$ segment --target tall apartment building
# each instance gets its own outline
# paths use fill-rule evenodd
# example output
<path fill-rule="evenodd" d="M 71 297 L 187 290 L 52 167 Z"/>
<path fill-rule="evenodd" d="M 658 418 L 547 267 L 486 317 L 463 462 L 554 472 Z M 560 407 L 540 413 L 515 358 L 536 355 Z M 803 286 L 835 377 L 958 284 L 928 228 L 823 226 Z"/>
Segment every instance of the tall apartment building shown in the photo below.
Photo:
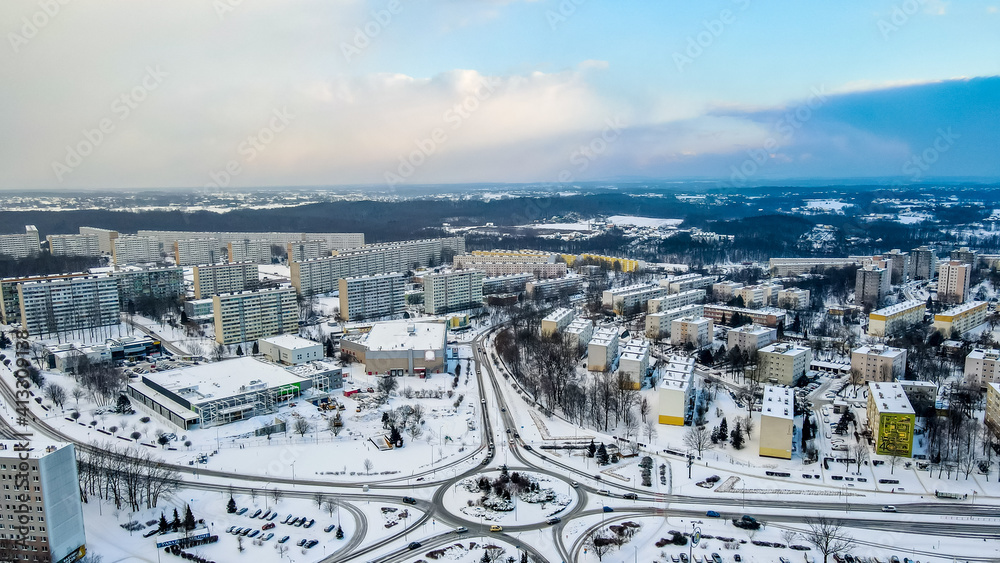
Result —
<path fill-rule="evenodd" d="M 851 369 L 860 373 L 863 381 L 890 382 L 904 378 L 905 374 L 907 353 L 905 349 L 897 348 L 881 345 L 861 346 L 851 352 Z"/>
<path fill-rule="evenodd" d="M 705 300 L 706 294 L 706 290 L 702 289 L 693 289 L 647 300 L 647 313 L 653 313 L 701 303 Z"/>
<path fill-rule="evenodd" d="M 24 258 L 41 253 L 39 234 L 34 225 L 27 225 L 24 233 L 8 234 L 0 234 L 0 255 L 7 256 L 17 259 Z"/>
<path fill-rule="evenodd" d="M 978 252 L 970 249 L 968 246 L 952 250 L 949 255 L 950 260 L 957 261 L 975 266 L 978 261 Z"/>
<path fill-rule="evenodd" d="M 16 277 L 0 279 L 0 297 L 2 297 L 2 301 L 0 301 L 0 319 L 5 324 L 14 324 L 20 322 L 20 297 L 18 291 L 18 286 L 23 283 L 56 279 L 63 279 L 89 276 L 84 272 L 78 272 L 74 273 L 56 274 Z"/>
<path fill-rule="evenodd" d="M 483 280 L 483 272 L 475 270 L 455 270 L 455 271 L 427 274 L 423 276 L 424 301 L 425 312 L 429 314 L 444 314 L 455 311 L 481 307 L 483 302 L 482 284 Z"/>
<path fill-rule="evenodd" d="M 567 343 L 572 349 L 579 350 L 589 345 L 594 333 L 594 327 L 592 321 L 585 319 L 575 319 L 565 329 L 563 333 L 565 339 Z"/>
<path fill-rule="evenodd" d="M 298 332 L 298 307 L 294 290 L 290 288 L 276 288 L 217 295 L 213 296 L 213 308 L 216 342 L 226 345 L 243 343 L 278 334 Z"/>
<path fill-rule="evenodd" d="M 954 334 L 963 334 L 984 323 L 989 312 L 987 302 L 979 301 L 971 301 L 955 306 L 934 316 L 933 328 L 949 339 Z"/>
<path fill-rule="evenodd" d="M 911 250 L 910 263 L 910 277 L 913 279 L 932 279 L 937 270 L 937 258 L 933 250 L 926 246 L 921 246 Z"/>
<path fill-rule="evenodd" d="M 291 242 L 287 242 L 286 247 L 287 259 L 289 263 L 296 261 L 300 262 L 328 256 L 330 251 L 325 240 L 310 240 Z"/>
<path fill-rule="evenodd" d="M 856 276 L 855 303 L 862 304 L 874 308 L 878 307 L 884 300 L 891 290 L 891 271 L 887 269 L 871 265 L 858 269 Z"/>
<path fill-rule="evenodd" d="M 790 344 L 772 344 L 758 350 L 758 362 L 762 380 L 775 384 L 788 385 L 794 385 L 797 379 L 805 375 L 810 365 L 812 356 L 809 348 Z"/>
<path fill-rule="evenodd" d="M 996 383 L 991 383 L 987 386 L 986 399 L 986 407 L 984 417 L 984 422 L 987 429 L 994 437 L 1000 438 L 1000 384 Z"/>
<path fill-rule="evenodd" d="M 696 349 L 700 349 L 712 343 L 714 329 L 714 325 L 711 319 L 704 317 L 682 317 L 671 322 L 670 338 L 672 346 L 684 346 L 689 344 Z"/>
<path fill-rule="evenodd" d="M 992 383 L 1000 383 L 1000 350 L 993 349 L 975 348 L 966 357 L 964 369 L 964 378 L 966 383 L 970 385 L 976 385 L 980 388 L 985 388 Z"/>
<path fill-rule="evenodd" d="M 777 341 L 777 329 L 750 324 L 735 328 L 730 330 L 727 335 L 727 349 L 731 350 L 737 347 L 742 351 L 755 351 L 771 344 Z"/>
<path fill-rule="evenodd" d="M 588 352 L 587 369 L 591 371 L 608 371 L 612 369 L 617 359 L 619 344 L 619 335 L 616 327 L 603 327 L 596 330 L 588 345 Z"/>
<path fill-rule="evenodd" d="M 910 263 L 911 257 L 909 253 L 900 251 L 900 249 L 893 249 L 882 256 L 891 260 L 891 283 L 895 285 L 902 284 L 909 280 L 909 276 L 911 269 Z"/>
<path fill-rule="evenodd" d="M 77 256 L 96 257 L 101 255 L 101 251 L 98 236 L 90 234 L 67 234 L 62 235 L 48 235 L 46 239 L 48 243 L 49 253 L 54 256 Z"/>
<path fill-rule="evenodd" d="M 846 258 L 771 258 L 769 261 L 769 271 L 773 277 L 780 277 L 797 276 L 807 273 L 818 272 L 830 268 L 840 268 L 851 267 L 859 265 L 858 259 L 853 257 Z"/>
<path fill-rule="evenodd" d="M 138 304 L 142 299 L 176 299 L 184 295 L 184 272 L 182 267 L 164 267 L 162 268 L 139 268 L 118 270 L 110 273 L 110 276 L 118 281 L 120 307 L 124 310 L 128 310 L 128 303 Z"/>
<path fill-rule="evenodd" d="M 118 283 L 116 279 L 108 276 L 87 276 L 20 283 L 18 287 L 21 312 L 21 326 L 33 335 L 49 335 L 65 332 L 119 324 L 121 311 L 119 302 Z"/>
<path fill-rule="evenodd" d="M 969 290 L 971 277 L 974 266 L 972 264 L 956 260 L 951 260 L 946 262 L 942 262 L 939 268 L 939 273 L 937 289 L 937 296 L 940 301 L 948 303 L 963 303 L 969 296 Z"/>
<path fill-rule="evenodd" d="M 477 250 L 461 256 L 455 256 L 456 266 L 457 267 L 459 259 L 466 260 L 479 260 L 482 262 L 513 262 L 536 263 L 556 263 L 558 255 L 553 253 L 540 251 L 524 250 L 519 251 L 505 250 Z"/>
<path fill-rule="evenodd" d="M 272 264 L 272 256 L 271 241 L 265 240 L 255 239 L 257 240 L 245 239 L 238 241 L 234 241 L 227 243 L 227 250 L 230 262 L 251 262 L 259 264 Z"/>
<path fill-rule="evenodd" d="M 143 264 L 154 263 L 162 261 L 161 246 L 158 240 L 152 237 L 134 236 L 125 235 L 114 238 L 112 244 L 112 261 L 117 266 L 132 264 Z"/>
<path fill-rule="evenodd" d="M 621 352 L 619 363 L 619 372 L 629 379 L 632 389 L 637 390 L 641 388 L 641 383 L 646 376 L 649 368 L 650 352 L 650 347 L 648 342 L 643 340 L 632 340 L 620 348 Z"/>
<path fill-rule="evenodd" d="M 611 270 L 615 270 L 627 273 L 640 270 L 645 267 L 645 263 L 640 260 L 586 253 L 578 255 L 564 254 L 560 255 L 569 266 L 576 266 L 578 261 L 583 265 L 591 264 L 601 266 Z"/>
<path fill-rule="evenodd" d="M 570 308 L 559 308 L 552 312 L 542 319 L 541 323 L 540 332 L 543 337 L 549 337 L 555 334 L 560 333 L 570 325 L 576 318 L 576 312 Z"/>
<path fill-rule="evenodd" d="M 875 440 L 875 453 L 879 455 L 896 455 L 902 457 L 911 457 L 915 423 L 915 412 L 900 383 L 869 382 L 868 387 L 868 428 Z"/>
<path fill-rule="evenodd" d="M 565 263 L 500 262 L 493 262 L 455 258 L 455 269 L 473 268 L 489 276 L 500 276 L 526 273 L 538 279 L 557 278 L 567 275 L 567 267 Z"/>
<path fill-rule="evenodd" d="M 118 231 L 108 229 L 93 227 L 79 227 L 79 233 L 83 235 L 97 235 L 99 246 L 101 253 L 109 255 L 113 254 L 113 246 L 114 240 L 120 236 Z"/>
<path fill-rule="evenodd" d="M 777 293 L 777 307 L 788 310 L 799 310 L 808 309 L 810 302 L 810 291 L 797 288 L 780 289 Z"/>
<path fill-rule="evenodd" d="M 761 406 L 759 456 L 786 459 L 791 459 L 794 428 L 794 395 L 790 388 L 765 384 Z"/>
<path fill-rule="evenodd" d="M 525 291 L 527 283 L 532 280 L 532 275 L 528 273 L 518 273 L 512 274 L 487 277 L 483 277 L 483 295 L 490 295 L 500 293 L 519 293 Z"/>
<path fill-rule="evenodd" d="M 7 561 L 38 561 L 68 563 L 80 560 L 86 555 L 86 539 L 75 448 L 72 443 L 49 442 L 34 438 L 29 441 L 19 440 L 0 440 L 0 474 L 4 480 L 7 497 L 6 503 L 0 505 L 0 519 L 3 523 L 0 533 L 0 559 Z"/>
<path fill-rule="evenodd" d="M 193 283 L 195 299 L 204 299 L 218 294 L 239 292 L 258 289 L 259 285 L 259 264 L 249 262 L 241 263 L 215 264 L 198 265 L 193 268 Z"/>
<path fill-rule="evenodd" d="M 175 263 L 180 266 L 200 264 L 213 264 L 221 260 L 221 253 L 218 239 L 208 238 L 210 239 L 186 239 L 175 241 L 173 249 L 174 251 Z"/>
<path fill-rule="evenodd" d="M 347 321 L 353 321 L 394 315 L 403 313 L 405 309 L 405 276 L 400 273 L 388 273 L 375 275 L 343 278 L 339 280 L 340 318 Z"/>
<path fill-rule="evenodd" d="M 584 277 L 576 275 L 570 275 L 561 278 L 538 280 L 527 283 L 525 289 L 527 297 L 538 300 L 553 298 L 562 295 L 573 295 L 582 292 Z"/>
<path fill-rule="evenodd" d="M 391 271 L 401 272 L 422 267 L 452 262 L 454 256 L 465 253 L 465 240 L 462 236 L 431 239 L 424 239 L 372 244 L 366 245 L 360 250 L 371 251 L 380 251 L 385 253 L 387 265 L 394 267 Z"/>
<path fill-rule="evenodd" d="M 646 337 L 652 340 L 657 340 L 670 337 L 672 324 L 674 320 L 686 317 L 693 317 L 695 318 L 704 316 L 704 305 L 698 304 L 691 304 L 686 306 L 669 309 L 646 315 L 645 333 Z"/>
<path fill-rule="evenodd" d="M 659 424 L 679 426 L 683 426 L 691 417 L 693 409 L 693 396 L 694 358 L 679 356 L 670 356 L 659 370 L 659 377 L 660 381 L 657 391 L 658 404 L 657 415 Z"/>
<path fill-rule="evenodd" d="M 926 311 L 926 303 L 919 300 L 911 300 L 873 311 L 869 315 L 869 324 L 867 332 L 869 336 L 878 337 L 884 337 L 896 334 L 915 324 L 922 322 Z"/>
<path fill-rule="evenodd" d="M 727 302 L 731 300 L 736 295 L 736 291 L 743 288 L 745 284 L 727 281 L 713 284 L 712 287 L 712 296 L 716 301 Z"/>
<path fill-rule="evenodd" d="M 250 239 L 257 240 L 266 240 L 273 244 L 282 246 L 293 242 L 313 240 L 324 240 L 329 249 L 344 249 L 359 248 L 364 246 L 364 233 L 315 233 L 293 232 L 225 232 L 203 231 L 172 231 L 140 230 L 137 234 L 156 237 L 166 248 L 173 248 L 175 241 L 189 239 L 215 239 L 219 241 L 220 247 L 231 242 Z"/>

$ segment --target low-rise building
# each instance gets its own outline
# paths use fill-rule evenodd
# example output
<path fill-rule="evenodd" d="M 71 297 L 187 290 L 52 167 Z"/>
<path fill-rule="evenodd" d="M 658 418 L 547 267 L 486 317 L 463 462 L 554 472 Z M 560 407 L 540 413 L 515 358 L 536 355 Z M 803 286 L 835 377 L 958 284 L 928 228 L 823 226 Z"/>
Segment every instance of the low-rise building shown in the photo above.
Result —
<path fill-rule="evenodd" d="M 621 349 L 621 354 L 619 362 L 619 371 L 632 383 L 632 388 L 638 390 L 649 369 L 650 349 L 649 343 L 644 340 L 632 340 L 625 344 Z"/>
<path fill-rule="evenodd" d="M 711 288 L 716 279 L 714 276 L 705 276 L 695 273 L 691 273 L 675 276 L 671 276 L 667 278 L 660 280 L 659 284 L 668 289 L 669 293 L 674 294 L 695 289 L 706 289 Z"/>
<path fill-rule="evenodd" d="M 743 288 L 744 284 L 736 282 L 727 281 L 713 284 L 712 287 L 712 296 L 716 301 L 727 302 L 734 298 L 738 290 Z"/>
<path fill-rule="evenodd" d="M 669 338 L 671 334 L 672 323 L 674 320 L 686 317 L 700 317 L 704 316 L 704 305 L 698 304 L 692 304 L 686 306 L 664 310 L 646 315 L 646 337 L 652 340 L 658 340 L 664 338 Z"/>
<path fill-rule="evenodd" d="M 691 417 L 691 412 L 693 408 L 693 390 L 694 358 L 678 356 L 671 356 L 658 371 L 660 382 L 657 388 L 658 402 L 658 408 L 657 412 L 659 424 L 679 426 L 683 426 Z"/>
<path fill-rule="evenodd" d="M 582 291 L 584 278 L 578 275 L 567 275 L 567 277 L 551 279 L 544 279 L 528 282 L 525 289 L 528 297 L 537 300 L 547 299 L 577 294 Z"/>
<path fill-rule="evenodd" d="M 729 325 L 737 314 L 748 319 L 753 323 L 770 327 L 777 327 L 779 324 L 784 326 L 786 317 L 785 312 L 777 309 L 762 308 L 760 309 L 752 309 L 713 304 L 705 304 L 704 313 L 706 317 L 712 318 L 713 322 L 717 324 Z"/>
<path fill-rule="evenodd" d="M 727 349 L 731 350 L 737 347 L 742 351 L 754 351 L 771 344 L 777 341 L 777 330 L 773 328 L 750 324 L 729 330 L 727 337 Z"/>
<path fill-rule="evenodd" d="M 552 312 L 542 319 L 540 328 L 542 337 L 549 337 L 555 334 L 560 333 L 572 323 L 576 317 L 576 313 L 573 309 L 567 308 L 559 308 Z"/>
<path fill-rule="evenodd" d="M 810 303 L 810 291 L 797 288 L 780 289 L 777 294 L 777 307 L 788 310 L 803 310 L 808 308 Z"/>
<path fill-rule="evenodd" d="M 905 349 L 898 348 L 882 345 L 861 346 L 851 352 L 851 369 L 858 371 L 863 382 L 889 382 L 903 378 L 905 374 L 907 353 Z"/>
<path fill-rule="evenodd" d="M 794 385 L 797 380 L 805 375 L 812 360 L 810 348 L 786 343 L 768 345 L 758 351 L 758 361 L 762 381 L 789 386 Z"/>
<path fill-rule="evenodd" d="M 987 301 L 970 301 L 951 308 L 941 313 L 935 314 L 933 326 L 946 338 L 950 338 L 954 335 L 964 334 L 984 323 L 989 312 Z"/>
<path fill-rule="evenodd" d="M 616 327 L 603 327 L 596 330 L 588 345 L 588 362 L 587 369 L 591 371 L 596 371 L 600 372 L 612 370 L 617 359 L 619 343 L 619 335 Z"/>
<path fill-rule="evenodd" d="M 785 459 L 791 459 L 794 430 L 794 395 L 790 388 L 765 384 L 761 406 L 759 456 L 764 457 L 771 457 Z"/>
<path fill-rule="evenodd" d="M 1000 383 L 1000 350 L 995 349 L 975 348 L 966 357 L 964 369 L 964 378 L 966 383 L 970 385 L 975 385 L 981 388 L 985 388 L 991 383 Z"/>
<path fill-rule="evenodd" d="M 483 277 L 483 295 L 489 295 L 503 293 L 519 293 L 525 291 L 527 283 L 533 279 L 531 273 L 517 273 L 513 274 L 488 277 Z"/>
<path fill-rule="evenodd" d="M 324 355 L 323 345 L 317 342 L 291 334 L 281 334 L 257 340 L 260 354 L 272 362 L 290 365 L 295 365 L 323 359 Z"/>
<path fill-rule="evenodd" d="M 741 288 L 735 292 L 735 295 L 742 298 L 745 307 L 754 309 L 775 304 L 778 292 L 783 289 L 782 285 L 769 283 L 747 286 Z"/>
<path fill-rule="evenodd" d="M 900 384 L 893 382 L 869 382 L 868 387 L 868 428 L 875 440 L 875 453 L 879 455 L 894 455 L 902 457 L 911 457 L 912 453 L 915 422 L 915 412 Z"/>
<path fill-rule="evenodd" d="M 647 300 L 654 299 L 668 294 L 668 288 L 655 284 L 634 284 L 604 291 L 602 297 L 602 305 L 618 314 L 627 314 L 638 311 Z"/>
<path fill-rule="evenodd" d="M 667 310 L 683 307 L 694 304 L 700 304 L 704 302 L 707 292 L 703 289 L 692 289 L 647 300 L 647 313 L 655 313 Z"/>
<path fill-rule="evenodd" d="M 208 299 L 188 300 L 184 302 L 184 311 L 189 321 L 195 322 L 201 324 L 213 321 L 214 312 L 213 311 L 213 299 L 207 298 Z"/>
<path fill-rule="evenodd" d="M 911 300 L 873 311 L 869 315 L 869 324 L 867 332 L 869 336 L 878 337 L 885 337 L 900 333 L 913 325 L 923 321 L 926 310 L 926 302 L 918 300 Z"/>
<path fill-rule="evenodd" d="M 859 265 L 859 260 L 853 256 L 846 258 L 771 258 L 769 261 L 769 268 L 770 272 L 773 277 L 780 277 L 797 276 L 808 273 L 821 272 L 826 269 L 833 268 L 843 268 Z"/>
<path fill-rule="evenodd" d="M 696 349 L 700 349 L 712 343 L 714 331 L 714 325 L 712 320 L 706 317 L 682 317 L 671 322 L 671 329 L 670 336 L 672 346 L 685 346 L 689 344 Z"/>
<path fill-rule="evenodd" d="M 427 374 L 444 372 L 445 368 L 446 325 L 440 322 L 417 322 L 393 321 L 376 323 L 369 332 L 355 336 L 349 335 L 341 339 L 341 351 L 365 365 L 365 371 L 373 375 L 389 375 L 393 376 L 412 375 L 423 376 Z"/>

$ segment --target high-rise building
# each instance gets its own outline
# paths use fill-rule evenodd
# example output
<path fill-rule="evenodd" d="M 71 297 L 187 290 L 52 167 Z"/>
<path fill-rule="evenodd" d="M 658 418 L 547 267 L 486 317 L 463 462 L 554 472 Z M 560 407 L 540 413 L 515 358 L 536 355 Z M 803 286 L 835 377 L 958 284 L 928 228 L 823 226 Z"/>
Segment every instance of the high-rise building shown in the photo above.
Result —
<path fill-rule="evenodd" d="M 857 270 L 856 277 L 855 302 L 872 308 L 876 308 L 880 305 L 891 290 L 890 279 L 891 281 L 891 271 L 887 269 L 870 265 Z"/>
<path fill-rule="evenodd" d="M 221 253 L 219 249 L 219 239 L 210 238 L 208 239 L 187 239 L 179 240 L 174 243 L 174 249 L 175 263 L 180 266 L 200 264 L 213 264 L 221 260 Z"/>
<path fill-rule="evenodd" d="M 911 250 L 910 263 L 910 277 L 913 279 L 933 279 L 934 275 L 937 270 L 937 258 L 933 250 L 926 246 L 921 246 Z"/>
<path fill-rule="evenodd" d="M 679 426 L 683 426 L 691 417 L 693 409 L 693 398 L 694 358 L 679 356 L 670 356 L 659 369 L 658 406 L 657 414 L 659 424 Z"/>
<path fill-rule="evenodd" d="M 135 306 L 143 299 L 166 300 L 175 300 L 184 294 L 183 280 L 184 276 L 183 268 L 177 267 L 165 267 L 161 268 L 138 268 L 118 270 L 109 274 L 118 281 L 120 305 L 123 310 L 128 310 L 128 304 L 130 300 Z"/>
<path fill-rule="evenodd" d="M 81 256 L 94 257 L 101 255 L 98 235 L 89 234 L 49 235 L 45 238 L 48 242 L 49 252 L 52 256 Z"/>
<path fill-rule="evenodd" d="M 967 384 L 985 388 L 990 384 L 1000 383 L 1000 353 L 997 349 L 975 348 L 966 357 L 964 369 L 964 379 Z"/>
<path fill-rule="evenodd" d="M 298 308 L 294 290 L 286 287 L 282 288 L 238 292 L 213 296 L 213 308 L 215 327 L 216 342 L 226 345 L 248 342 L 272 335 L 287 333 L 296 333 L 298 329 Z"/>
<path fill-rule="evenodd" d="M 231 242 L 250 239 L 255 240 L 268 240 L 271 244 L 282 245 L 293 242 L 313 240 L 323 240 L 329 249 L 348 249 L 364 247 L 364 233 L 314 233 L 292 232 L 224 232 L 202 231 L 168 231 L 140 230 L 137 234 L 156 237 L 166 248 L 173 248 L 176 241 L 187 239 L 215 239 L 219 241 L 220 247 Z"/>
<path fill-rule="evenodd" d="M 790 388 L 771 385 L 765 385 L 761 405 L 759 455 L 763 457 L 772 457 L 784 459 L 791 459 L 794 428 L 794 395 Z"/>
<path fill-rule="evenodd" d="M 951 260 L 957 261 L 975 266 L 978 260 L 978 252 L 967 247 L 960 247 L 962 248 L 955 249 L 951 251 L 949 256 Z"/>
<path fill-rule="evenodd" d="M 218 294 L 239 292 L 258 289 L 259 285 L 259 265 L 249 262 L 241 263 L 215 264 L 198 265 L 193 268 L 193 283 L 195 299 L 204 299 Z"/>
<path fill-rule="evenodd" d="M 476 270 L 457 270 L 455 271 L 427 274 L 423 275 L 424 301 L 425 312 L 429 314 L 444 314 L 455 311 L 481 307 L 483 301 L 482 287 L 483 273 Z"/>
<path fill-rule="evenodd" d="M 973 268 L 973 264 L 955 260 L 946 261 L 940 264 L 937 291 L 938 299 L 943 302 L 950 303 L 963 303 L 968 297 L 971 277 Z"/>
<path fill-rule="evenodd" d="M 339 281 L 340 318 L 347 321 L 352 321 L 391 316 L 403 313 L 405 309 L 405 276 L 400 273 L 388 273 L 376 275 L 342 278 Z"/>
<path fill-rule="evenodd" d="M 617 331 L 614 327 L 604 327 L 595 331 L 588 345 L 588 358 L 587 369 L 591 371 L 598 371 L 602 372 L 611 370 L 617 359 L 619 344 L 619 335 Z"/>
<path fill-rule="evenodd" d="M 87 276 L 22 283 L 18 285 L 21 313 L 21 324 L 31 335 L 50 335 L 73 330 L 80 330 L 120 324 L 120 311 L 118 281 L 110 276 Z"/>
<path fill-rule="evenodd" d="M 911 270 L 910 262 L 911 258 L 910 254 L 906 252 L 901 252 L 900 249 L 893 249 L 883 256 L 892 260 L 891 268 L 892 274 L 891 279 L 891 283 L 895 285 L 901 284 L 908 281 Z"/>
<path fill-rule="evenodd" d="M 984 422 L 987 429 L 995 438 L 1000 438 L 1000 383 L 991 383 L 987 386 L 986 399 L 986 407 L 984 415 Z"/>
<path fill-rule="evenodd" d="M 238 241 L 234 241 L 227 243 L 228 258 L 230 262 L 253 262 L 259 264 L 272 264 L 272 250 L 270 241 L 266 240 L 257 240 L 245 239 Z"/>
<path fill-rule="evenodd" d="M 632 389 L 637 390 L 641 388 L 642 382 L 646 376 L 649 368 L 650 351 L 650 347 L 648 342 L 644 340 L 631 340 L 621 347 L 621 354 L 619 362 L 619 372 L 627 378 L 631 385 Z"/>
<path fill-rule="evenodd" d="M 329 249 L 326 240 L 310 240 L 290 242 L 286 243 L 286 250 L 288 263 L 299 262 L 321 258 L 329 255 Z"/>
<path fill-rule="evenodd" d="M 112 251 L 113 261 L 116 266 L 131 264 L 146 264 L 160 262 L 162 259 L 160 242 L 156 239 L 151 237 L 135 236 L 117 236 L 112 243 Z"/>
<path fill-rule="evenodd" d="M 41 252 L 39 235 L 37 229 L 32 225 L 27 225 L 24 233 L 10 234 L 0 234 L 0 255 L 8 256 L 17 259 L 24 258 L 38 254 Z"/>
<path fill-rule="evenodd" d="M 84 272 L 5 278 L 0 281 L 0 297 L 2 297 L 2 302 L 0 302 L 0 319 L 5 324 L 14 324 L 20 322 L 20 297 L 18 291 L 18 286 L 23 283 L 56 279 L 63 279 L 89 276 Z"/>
<path fill-rule="evenodd" d="M 891 382 L 897 379 L 903 379 L 905 374 L 907 353 L 905 349 L 881 345 L 861 346 L 851 352 L 851 369 L 861 374 L 862 381 Z"/>
<path fill-rule="evenodd" d="M 875 441 L 875 453 L 879 455 L 893 455 L 911 458 L 915 423 L 915 412 L 900 383 L 869 382 L 868 387 L 868 427 Z"/>
<path fill-rule="evenodd" d="M 0 440 L 0 474 L 5 482 L 6 502 L 0 505 L 0 518 L 4 524 L 0 531 L 0 558 L 4 561 L 50 561 L 64 563 L 78 561 L 86 555 L 86 539 L 75 448 L 72 443 L 45 442 L 38 439 L 26 440 Z"/>
<path fill-rule="evenodd" d="M 111 255 L 113 252 L 113 246 L 114 240 L 120 236 L 118 231 L 108 229 L 93 227 L 79 227 L 79 233 L 85 235 L 89 234 L 98 236 L 99 248 L 103 254 Z"/>
<path fill-rule="evenodd" d="M 532 280 L 532 275 L 528 273 L 517 273 L 483 278 L 483 291 L 484 295 L 501 293 L 519 293 L 525 291 L 527 283 Z"/>
<path fill-rule="evenodd" d="M 563 333 L 566 343 L 574 350 L 580 350 L 588 345 L 593 336 L 594 330 L 593 324 L 590 320 L 584 319 L 576 319 L 569 324 L 565 329 Z"/>

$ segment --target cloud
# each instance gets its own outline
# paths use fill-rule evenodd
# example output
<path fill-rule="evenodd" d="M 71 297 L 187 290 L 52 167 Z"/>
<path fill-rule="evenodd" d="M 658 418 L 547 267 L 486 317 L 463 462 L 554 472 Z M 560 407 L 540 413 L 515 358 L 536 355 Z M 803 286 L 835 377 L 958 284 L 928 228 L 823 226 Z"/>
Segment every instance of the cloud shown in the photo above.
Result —
<path fill-rule="evenodd" d="M 608 61 L 592 59 L 582 61 L 577 68 L 581 70 L 589 70 L 593 69 L 598 70 L 604 70 L 610 67 Z"/>

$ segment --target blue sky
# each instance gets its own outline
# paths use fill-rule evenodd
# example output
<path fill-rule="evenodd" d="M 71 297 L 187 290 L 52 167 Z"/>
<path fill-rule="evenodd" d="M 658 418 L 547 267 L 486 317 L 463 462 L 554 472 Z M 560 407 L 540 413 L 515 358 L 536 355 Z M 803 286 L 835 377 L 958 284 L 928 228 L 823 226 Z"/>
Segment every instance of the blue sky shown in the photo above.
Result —
<path fill-rule="evenodd" d="M 807 2 L 738 0 L 694 2 L 570 0 L 298 1 L 183 0 L 141 3 L 109 0 L 62 5 L 56 14 L 44 14 L 36 2 L 5 2 L 0 8 L 0 26 L 8 41 L 0 51 L 0 188 L 241 187 L 285 185 L 400 184 L 447 182 L 566 182 L 622 178 L 711 178 L 742 185 L 782 179 L 884 177 L 913 181 L 952 177 L 1000 177 L 1000 94 L 1000 0 L 947 2 L 940 0 Z"/>

